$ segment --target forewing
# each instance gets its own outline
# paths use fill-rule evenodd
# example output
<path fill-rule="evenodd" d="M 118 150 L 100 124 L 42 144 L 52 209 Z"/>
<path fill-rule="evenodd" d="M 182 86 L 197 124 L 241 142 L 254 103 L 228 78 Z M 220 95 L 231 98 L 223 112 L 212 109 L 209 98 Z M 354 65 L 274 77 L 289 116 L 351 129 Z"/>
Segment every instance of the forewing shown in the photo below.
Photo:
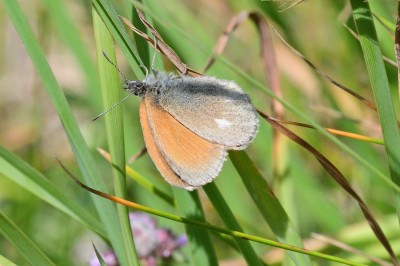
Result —
<path fill-rule="evenodd" d="M 221 80 L 210 77 L 200 77 L 196 78 L 186 77 L 176 79 L 172 80 L 167 84 L 167 88 L 160 92 L 164 94 L 159 97 L 159 104 L 176 119 L 196 134 L 212 142 L 224 145 L 231 149 L 244 149 L 254 138 L 258 128 L 258 120 L 256 112 L 247 94 L 235 83 L 231 81 Z"/>
<path fill-rule="evenodd" d="M 191 186 L 196 187 L 201 186 L 212 181 L 220 171 L 226 156 L 226 151 L 224 146 L 210 142 L 200 137 L 178 122 L 174 117 L 154 103 L 152 97 L 149 96 L 144 99 L 149 120 L 149 125 L 158 148 L 165 160 L 175 173 L 185 182 Z"/>

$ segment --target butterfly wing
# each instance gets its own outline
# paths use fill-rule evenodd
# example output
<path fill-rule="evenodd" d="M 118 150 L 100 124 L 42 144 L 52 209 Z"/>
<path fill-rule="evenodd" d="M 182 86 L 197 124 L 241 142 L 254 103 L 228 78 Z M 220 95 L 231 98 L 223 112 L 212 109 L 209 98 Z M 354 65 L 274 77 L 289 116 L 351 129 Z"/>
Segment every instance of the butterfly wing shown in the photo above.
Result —
<path fill-rule="evenodd" d="M 172 185 L 183 188 L 188 190 L 192 190 L 195 188 L 185 182 L 180 178 L 175 173 L 168 164 L 163 157 L 156 144 L 149 124 L 146 108 L 144 101 L 142 101 L 140 105 L 140 118 L 145 144 L 148 152 L 152 160 L 156 166 L 159 171 L 166 181 Z"/>
<path fill-rule="evenodd" d="M 210 77 L 199 77 L 195 78 L 187 77 L 183 77 L 169 80 L 165 89 L 161 90 L 162 95 L 159 98 L 159 104 L 176 119 L 196 134 L 212 142 L 224 145 L 231 149 L 244 149 L 253 140 L 258 129 L 258 121 L 257 114 L 247 94 L 235 83 L 231 81 L 222 80 Z"/>
<path fill-rule="evenodd" d="M 184 126 L 171 115 L 154 103 L 154 99 L 151 95 L 147 95 L 144 100 L 149 124 L 154 139 L 159 151 L 167 163 L 177 176 L 190 186 L 196 187 L 201 186 L 212 181 L 217 175 L 221 169 L 227 153 L 224 146 L 210 142 L 200 137 Z"/>

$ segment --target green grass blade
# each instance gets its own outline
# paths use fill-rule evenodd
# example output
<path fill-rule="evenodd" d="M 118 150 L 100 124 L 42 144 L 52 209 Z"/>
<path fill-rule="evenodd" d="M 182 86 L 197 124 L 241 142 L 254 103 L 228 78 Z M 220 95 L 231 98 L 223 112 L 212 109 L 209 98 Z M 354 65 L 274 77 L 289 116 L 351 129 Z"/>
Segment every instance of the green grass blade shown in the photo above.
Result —
<path fill-rule="evenodd" d="M 82 136 L 64 95 L 53 74 L 39 44 L 36 39 L 26 19 L 19 6 L 17 1 L 9 0 L 4 1 L 6 9 L 25 47 L 52 102 L 57 112 L 66 132 L 80 168 L 87 183 L 94 187 L 98 188 L 105 192 L 105 186 L 102 180 L 92 157 Z M 117 218 L 115 207 L 112 203 L 98 198 L 99 197 L 93 197 L 94 202 L 99 213 L 101 219 L 106 228 L 107 234 L 119 259 L 121 264 L 125 265 L 125 257 L 123 251 L 121 230 Z"/>
<path fill-rule="evenodd" d="M 250 195 L 264 218 L 277 238 L 280 242 L 302 247 L 302 242 L 300 237 L 297 233 L 297 230 L 289 219 L 289 218 L 279 201 L 269 187 L 248 156 L 244 151 L 234 151 L 229 153 L 229 156 L 242 179 Z M 309 257 L 298 253 L 288 252 L 289 256 L 296 265 L 311 265 Z"/>
<path fill-rule="evenodd" d="M 400 139 L 398 125 L 392 98 L 390 92 L 389 82 L 378 41 L 377 35 L 368 2 L 351 0 L 353 15 L 364 57 L 379 116 L 383 135 L 390 174 L 391 179 L 398 185 L 400 185 Z M 393 262 L 398 265 L 397 257 L 389 244 L 386 240 L 383 244 L 387 250 L 391 257 Z M 397 213 L 400 220 L 400 193 L 395 191 L 395 202 Z"/>
<path fill-rule="evenodd" d="M 18 157 L 0 146 L 0 172 L 6 176 L 11 180 L 53 206 L 67 214 L 78 221 L 79 221 L 98 233 L 100 235 L 104 237 L 106 236 L 104 228 L 95 216 L 83 208 L 52 183 L 44 176 Z"/>
<path fill-rule="evenodd" d="M 210 183 L 203 187 L 203 188 L 214 207 L 217 211 L 219 215 L 224 222 L 226 226 L 230 229 L 238 231 L 243 231 L 242 227 L 239 224 L 236 219 L 225 200 L 222 196 L 217 187 L 214 183 Z M 235 238 L 236 243 L 243 255 L 248 265 L 263 265 L 263 264 L 257 255 L 255 251 L 247 240 L 239 239 L 240 238 Z"/>
<path fill-rule="evenodd" d="M 133 34 L 133 38 L 139 54 L 140 54 L 141 58 L 143 61 L 144 65 L 150 67 L 151 55 L 151 50 L 146 40 L 145 40 L 140 36 L 134 33 Z M 132 12 L 131 21 L 133 25 L 134 25 L 140 30 L 145 33 L 147 33 L 148 32 L 146 28 L 140 20 L 140 19 L 134 7 L 129 0 L 126 0 L 126 5 L 130 8 Z"/>
<path fill-rule="evenodd" d="M 112 62 L 116 62 L 113 40 L 105 25 L 97 13 L 93 8 L 93 20 L 96 44 L 101 91 L 104 109 L 107 110 L 121 99 L 122 88 L 121 90 L 117 69 L 104 58 L 103 51 L 108 55 Z M 118 197 L 126 198 L 126 186 L 124 136 L 123 127 L 122 112 L 121 108 L 116 108 L 104 115 L 108 144 L 112 161 L 112 171 L 114 180 L 115 192 Z M 119 216 L 119 220 L 121 224 L 122 235 L 124 243 L 124 247 L 128 265 L 139 265 L 138 259 L 133 241 L 130 223 L 128 216 L 128 208 L 121 205 L 117 205 L 117 211 Z"/>
<path fill-rule="evenodd" d="M 100 264 L 100 266 L 108 266 L 106 262 L 104 260 L 100 253 L 94 244 L 93 243 L 93 248 L 95 252 L 97 258 Z"/>
<path fill-rule="evenodd" d="M 139 80 L 144 78 L 143 69 L 139 68 L 143 63 L 139 55 L 136 46 L 132 42 L 123 25 L 119 18 L 117 13 L 109 1 L 105 0 L 93 0 L 92 2 L 96 10 L 117 43 L 136 76 Z"/>
<path fill-rule="evenodd" d="M 204 266 L 209 265 L 218 265 L 218 261 L 216 255 L 209 233 L 206 229 L 202 229 L 197 227 L 189 226 L 186 225 L 185 228 L 189 243 L 191 254 L 191 259 L 190 265 Z M 205 221 L 205 217 L 201 205 L 197 191 L 189 192 L 182 189 L 172 188 L 175 196 L 177 208 L 184 217 L 189 217 L 194 220 L 199 221 Z"/>
<path fill-rule="evenodd" d="M 353 11 L 353 17 L 355 22 L 367 69 L 376 104 L 378 109 L 378 114 L 380 119 L 387 157 L 392 181 L 400 186 L 400 139 L 396 116 L 390 91 L 388 79 L 377 37 L 368 1 L 364 1 L 350 0 Z M 396 205 L 397 212 L 400 220 L 400 193 L 395 191 Z"/>
<path fill-rule="evenodd" d="M 27 236 L 13 223 L 5 215 L 1 210 L 0 213 L 0 231 L 8 240 L 14 244 L 17 249 L 26 260 L 32 265 L 55 265 Z"/>

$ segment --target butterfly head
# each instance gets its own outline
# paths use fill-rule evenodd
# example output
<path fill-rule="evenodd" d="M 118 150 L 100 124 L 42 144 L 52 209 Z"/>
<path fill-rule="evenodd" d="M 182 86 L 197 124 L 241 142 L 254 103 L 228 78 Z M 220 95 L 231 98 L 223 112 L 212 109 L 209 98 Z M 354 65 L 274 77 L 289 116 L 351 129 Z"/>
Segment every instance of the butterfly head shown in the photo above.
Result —
<path fill-rule="evenodd" d="M 145 94 L 147 89 L 147 85 L 144 81 L 138 80 L 127 80 L 125 85 L 123 86 L 125 90 L 135 95 L 136 96 L 143 97 Z"/>

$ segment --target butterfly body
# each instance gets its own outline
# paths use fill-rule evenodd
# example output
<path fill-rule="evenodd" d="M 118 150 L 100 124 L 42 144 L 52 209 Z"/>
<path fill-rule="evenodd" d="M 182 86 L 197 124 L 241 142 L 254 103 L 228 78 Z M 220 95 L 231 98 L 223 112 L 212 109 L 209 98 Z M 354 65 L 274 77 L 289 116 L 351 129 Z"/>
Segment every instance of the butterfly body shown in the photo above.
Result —
<path fill-rule="evenodd" d="M 173 185 L 190 190 L 194 189 L 212 181 L 219 173 L 227 154 L 227 150 L 232 149 L 238 150 L 245 149 L 254 138 L 258 129 L 258 120 L 256 112 L 247 94 L 234 82 L 205 76 L 199 77 L 177 76 L 170 73 L 157 72 L 149 75 L 142 81 L 128 81 L 125 86 L 126 90 L 142 98 L 140 110 L 140 116 L 145 142 L 150 156 L 164 178 Z"/>

